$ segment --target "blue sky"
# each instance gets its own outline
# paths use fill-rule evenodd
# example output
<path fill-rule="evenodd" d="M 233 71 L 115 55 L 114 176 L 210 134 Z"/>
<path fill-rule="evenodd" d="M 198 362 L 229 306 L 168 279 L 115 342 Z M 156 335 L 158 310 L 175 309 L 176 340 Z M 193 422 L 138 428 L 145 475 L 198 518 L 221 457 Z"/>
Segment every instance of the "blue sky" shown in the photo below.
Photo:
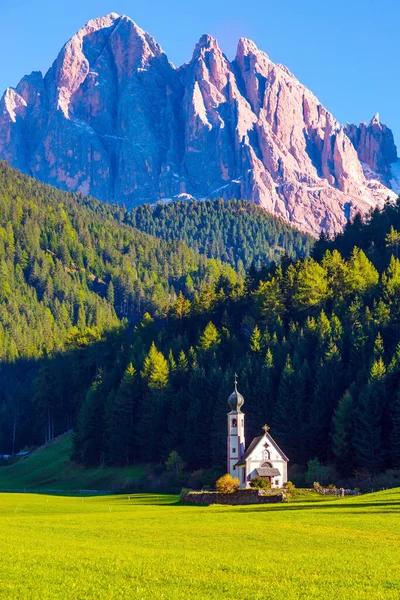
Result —
<path fill-rule="evenodd" d="M 400 150 L 400 54 L 398 50 L 398 26 L 400 22 L 400 0 L 337 0 L 333 3 L 319 0 L 254 0 L 250 1 L 226 0 L 152 0 L 136 2 L 129 0 L 70 0 L 63 2 L 52 0 L 0 0 L 0 92 L 10 85 L 15 85 L 23 75 L 33 70 L 46 71 L 65 42 L 84 24 L 91 18 L 113 12 L 130 16 L 137 24 L 151 33 L 162 46 L 171 61 L 178 65 L 190 59 L 195 43 L 204 32 L 216 37 L 228 58 L 233 59 L 239 37 L 249 37 L 276 62 L 284 63 L 321 101 L 342 122 L 368 120 L 378 111 L 382 119 L 393 131 Z"/>

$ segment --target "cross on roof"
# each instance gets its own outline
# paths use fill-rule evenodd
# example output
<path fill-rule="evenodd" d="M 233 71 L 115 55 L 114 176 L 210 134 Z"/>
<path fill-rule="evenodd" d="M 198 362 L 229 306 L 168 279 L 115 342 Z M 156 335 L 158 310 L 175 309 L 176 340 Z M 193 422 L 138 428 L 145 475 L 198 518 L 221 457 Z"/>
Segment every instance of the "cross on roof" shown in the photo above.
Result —
<path fill-rule="evenodd" d="M 270 428 L 266 423 L 262 428 L 266 434 L 269 430 Z"/>

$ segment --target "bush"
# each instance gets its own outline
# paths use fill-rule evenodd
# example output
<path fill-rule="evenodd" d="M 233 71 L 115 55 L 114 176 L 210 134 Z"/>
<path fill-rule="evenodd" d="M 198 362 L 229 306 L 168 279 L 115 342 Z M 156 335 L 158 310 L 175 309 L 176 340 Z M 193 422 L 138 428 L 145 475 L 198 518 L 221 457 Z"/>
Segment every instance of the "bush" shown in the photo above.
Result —
<path fill-rule="evenodd" d="M 270 481 L 264 478 L 260 477 L 256 477 L 252 479 L 250 483 L 250 487 L 257 489 L 271 489 L 271 485 Z"/>
<path fill-rule="evenodd" d="M 216 488 L 219 493 L 226 494 L 230 494 L 236 492 L 239 487 L 239 478 L 234 478 L 229 474 L 225 474 L 216 481 Z"/>
<path fill-rule="evenodd" d="M 305 481 L 309 486 L 312 482 L 316 481 L 320 482 L 323 486 L 329 483 L 328 482 L 337 479 L 336 474 L 334 468 L 331 466 L 326 466 L 320 463 L 320 462 L 317 458 L 309 460 L 307 464 L 307 472 L 305 476 Z"/>
<path fill-rule="evenodd" d="M 184 461 L 176 451 L 171 451 L 165 464 L 166 470 L 174 473 L 178 480 L 182 472 L 186 465 Z"/>
<path fill-rule="evenodd" d="M 285 486 L 283 486 L 285 490 L 287 495 L 292 497 L 294 496 L 296 492 L 296 488 L 294 484 L 290 481 L 288 481 L 288 482 L 283 485 Z"/>
<path fill-rule="evenodd" d="M 180 494 L 180 501 L 184 503 L 188 495 L 191 490 L 188 488 L 182 488 Z"/>

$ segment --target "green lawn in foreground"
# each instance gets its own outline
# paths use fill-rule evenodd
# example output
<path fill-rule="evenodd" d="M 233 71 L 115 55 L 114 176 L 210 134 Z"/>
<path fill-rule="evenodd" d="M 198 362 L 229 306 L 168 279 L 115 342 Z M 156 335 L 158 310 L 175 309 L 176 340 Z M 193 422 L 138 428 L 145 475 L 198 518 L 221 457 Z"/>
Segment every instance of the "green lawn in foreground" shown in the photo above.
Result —
<path fill-rule="evenodd" d="M 400 549 L 400 489 L 365 496 L 330 502 L 238 507 L 223 506 L 195 507 L 177 505 L 175 496 L 137 495 L 132 496 L 68 497 L 20 494 L 0 494 L 0 597 L 10 599 L 128 598 L 181 600 L 226 598 L 238 600 L 268 599 L 400 599 L 400 575 L 398 565 Z"/>
<path fill-rule="evenodd" d="M 17 490 L 49 490 L 78 490 L 82 489 L 103 490 L 123 490 L 129 482 L 138 479 L 143 471 L 143 466 L 132 466 L 120 468 L 86 468 L 80 467 L 70 462 L 69 457 L 73 438 L 69 435 L 54 442 L 42 450 L 12 465 L 0 467 L 0 489 Z"/>

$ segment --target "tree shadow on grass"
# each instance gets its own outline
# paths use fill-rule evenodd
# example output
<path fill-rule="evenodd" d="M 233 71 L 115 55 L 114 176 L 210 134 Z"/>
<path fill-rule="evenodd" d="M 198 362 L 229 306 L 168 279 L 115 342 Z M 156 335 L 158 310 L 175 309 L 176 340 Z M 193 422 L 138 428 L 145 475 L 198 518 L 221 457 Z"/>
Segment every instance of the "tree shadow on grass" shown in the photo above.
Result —
<path fill-rule="evenodd" d="M 381 512 L 389 512 L 399 514 L 400 510 L 400 501 L 374 502 L 360 502 L 344 503 L 337 501 L 333 503 L 312 503 L 303 505 L 297 504 L 290 505 L 285 503 L 272 505 L 236 505 L 231 507 L 231 510 L 220 510 L 217 512 L 232 512 L 232 509 L 239 509 L 248 512 L 283 511 L 303 511 L 312 510 L 317 511 L 321 509 L 335 509 L 341 512 L 357 512 L 358 514 L 367 513 L 369 514 Z M 227 505 L 213 505 L 225 508 Z M 378 509 L 374 511 L 360 509 Z"/>
<path fill-rule="evenodd" d="M 132 505 L 137 506 L 172 506 L 181 504 L 180 500 L 178 495 L 162 493 L 159 494 L 155 493 L 134 493 L 130 494 L 125 492 L 122 494 L 117 494 L 108 498 L 113 502 L 131 502 Z"/>

